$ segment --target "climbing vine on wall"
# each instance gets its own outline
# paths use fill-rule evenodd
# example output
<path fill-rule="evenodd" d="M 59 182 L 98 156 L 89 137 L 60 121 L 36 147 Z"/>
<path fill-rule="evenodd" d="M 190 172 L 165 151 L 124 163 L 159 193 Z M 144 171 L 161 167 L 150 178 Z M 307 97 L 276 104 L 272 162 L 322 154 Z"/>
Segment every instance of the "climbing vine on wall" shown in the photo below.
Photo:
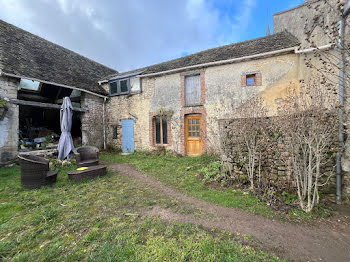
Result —
<path fill-rule="evenodd" d="M 174 114 L 174 110 L 171 108 L 167 109 L 162 106 L 161 106 L 157 109 L 156 114 L 159 116 L 163 116 L 170 117 Z"/>

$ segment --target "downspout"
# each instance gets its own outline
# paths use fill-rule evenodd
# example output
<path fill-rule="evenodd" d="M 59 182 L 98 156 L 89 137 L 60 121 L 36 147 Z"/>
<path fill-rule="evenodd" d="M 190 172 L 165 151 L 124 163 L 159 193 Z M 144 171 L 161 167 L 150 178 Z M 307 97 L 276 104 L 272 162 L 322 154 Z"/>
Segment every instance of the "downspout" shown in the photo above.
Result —
<path fill-rule="evenodd" d="M 105 122 L 106 124 L 105 117 L 105 107 L 106 99 L 108 98 L 104 97 L 103 106 L 103 146 L 105 151 L 106 149 L 106 129 Z"/>
<path fill-rule="evenodd" d="M 344 71 L 343 42 L 344 28 L 345 24 L 342 16 L 339 22 L 339 36 L 338 40 L 339 56 L 339 100 L 340 106 L 338 110 L 339 125 L 338 136 L 338 141 L 339 147 L 338 151 L 336 155 L 336 203 L 341 205 L 342 200 L 341 196 L 342 192 L 341 193 L 342 179 L 342 165 L 341 161 L 344 144 L 344 129 L 343 118 L 344 96 Z"/>

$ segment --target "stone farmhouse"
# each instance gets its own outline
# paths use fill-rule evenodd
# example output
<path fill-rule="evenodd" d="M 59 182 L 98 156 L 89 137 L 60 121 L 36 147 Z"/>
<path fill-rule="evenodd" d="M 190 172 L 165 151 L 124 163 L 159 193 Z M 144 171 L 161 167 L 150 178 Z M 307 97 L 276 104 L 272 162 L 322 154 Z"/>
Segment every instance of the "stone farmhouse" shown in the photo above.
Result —
<path fill-rule="evenodd" d="M 270 115 L 275 114 L 278 105 L 286 95 L 287 87 L 298 88 L 300 79 L 305 79 L 309 73 L 301 57 L 311 51 L 300 49 L 302 38 L 302 21 L 290 22 L 302 14 L 307 16 L 308 8 L 303 4 L 294 8 L 274 15 L 274 34 L 251 40 L 218 47 L 162 63 L 121 73 L 90 60 L 82 56 L 0 20 L 0 98 L 7 100 L 7 108 L 0 118 L 0 162 L 5 162 L 17 155 L 20 140 L 25 137 L 45 137 L 45 128 L 59 133 L 59 109 L 63 96 L 70 96 L 76 111 L 72 133 L 73 137 L 83 143 L 101 147 L 114 146 L 122 148 L 124 152 L 131 152 L 135 150 L 150 150 L 164 147 L 183 155 L 194 156 L 207 152 L 219 152 L 218 131 L 218 119 L 234 118 L 234 109 L 243 103 L 257 96 L 262 97 L 269 110 Z M 33 126 L 37 127 L 37 131 L 27 129 Z M 317 4 L 318 0 L 308 1 Z M 330 47 L 325 44 L 324 48 Z"/>
<path fill-rule="evenodd" d="M 208 152 L 219 152 L 219 129 L 218 120 L 235 118 L 234 110 L 244 103 L 255 97 L 260 96 L 269 110 L 269 115 L 274 115 L 279 104 L 287 94 L 287 88 L 299 89 L 299 80 L 309 78 L 311 74 L 310 70 L 305 66 L 304 57 L 312 54 L 310 49 L 303 49 L 305 36 L 303 32 L 304 18 L 311 16 L 310 12 L 305 3 L 289 10 L 274 14 L 274 34 L 251 40 L 214 48 L 166 62 L 122 73 L 113 74 L 102 79 L 99 83 L 110 95 L 106 108 L 107 122 L 106 136 L 107 144 L 122 148 L 124 152 L 136 150 L 151 150 L 163 147 L 183 155 L 193 156 Z M 331 45 L 327 44 L 321 36 L 317 44 L 323 49 L 329 49 Z M 320 1 L 307 1 L 315 5 Z"/>
<path fill-rule="evenodd" d="M 138 150 L 150 150 L 161 146 L 184 155 L 196 155 L 219 150 L 217 119 L 234 117 L 232 113 L 234 108 L 259 94 L 263 95 L 271 106 L 271 114 L 287 87 L 292 83 L 297 84 L 299 78 L 298 63 L 298 57 L 294 52 L 299 43 L 297 38 L 285 31 L 272 35 L 252 40 L 211 49 L 163 63 L 123 73 L 114 74 L 99 82 L 109 92 L 110 98 L 107 103 L 106 111 L 107 119 L 107 143 L 122 147 L 124 151 L 132 151 L 134 146 Z"/>

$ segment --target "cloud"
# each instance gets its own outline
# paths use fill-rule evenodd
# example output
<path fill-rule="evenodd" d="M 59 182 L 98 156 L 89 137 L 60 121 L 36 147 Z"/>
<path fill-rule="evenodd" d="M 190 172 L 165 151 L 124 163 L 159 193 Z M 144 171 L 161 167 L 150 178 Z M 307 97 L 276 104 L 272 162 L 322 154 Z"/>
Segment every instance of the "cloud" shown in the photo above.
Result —
<path fill-rule="evenodd" d="M 6 21 L 88 57 L 101 63 L 121 71 L 132 69 L 168 60 L 185 54 L 203 50 L 212 47 L 241 40 L 238 31 L 246 29 L 252 17 L 252 10 L 255 6 L 255 0 L 243 0 L 238 3 L 233 0 L 225 1 L 203 0 L 171 0 L 167 1 L 151 0 L 130 0 L 126 1 L 120 0 L 113 1 L 105 0 L 0 0 L 0 18 Z"/>

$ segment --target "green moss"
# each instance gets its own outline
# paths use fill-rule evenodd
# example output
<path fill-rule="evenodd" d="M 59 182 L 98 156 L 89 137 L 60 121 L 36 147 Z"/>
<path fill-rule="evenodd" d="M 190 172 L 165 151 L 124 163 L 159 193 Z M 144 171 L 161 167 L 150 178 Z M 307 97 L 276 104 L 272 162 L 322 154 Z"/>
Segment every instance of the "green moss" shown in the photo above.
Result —
<path fill-rule="evenodd" d="M 6 107 L 7 103 L 7 101 L 3 99 L 0 99 L 0 108 Z"/>

